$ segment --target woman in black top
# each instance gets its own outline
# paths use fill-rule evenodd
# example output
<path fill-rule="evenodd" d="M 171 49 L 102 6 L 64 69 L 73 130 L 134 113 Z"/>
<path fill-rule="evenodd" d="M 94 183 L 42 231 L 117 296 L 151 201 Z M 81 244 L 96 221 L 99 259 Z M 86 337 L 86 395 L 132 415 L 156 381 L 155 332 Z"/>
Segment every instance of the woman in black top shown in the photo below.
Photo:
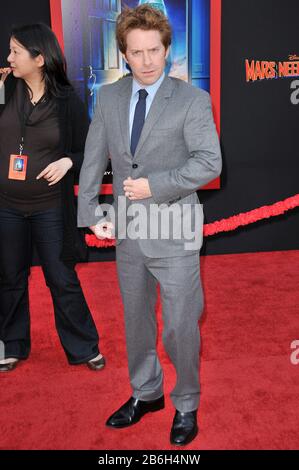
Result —
<path fill-rule="evenodd" d="M 13 29 L 10 42 L 9 68 L 0 69 L 1 82 L 0 119 L 0 340 L 4 346 L 4 357 L 0 357 L 0 372 L 14 370 L 19 361 L 27 358 L 30 351 L 30 335 L 28 281 L 30 270 L 32 241 L 36 246 L 47 284 L 50 289 L 53 301 L 56 327 L 69 364 L 85 364 L 95 371 L 104 367 L 105 361 L 98 348 L 98 334 L 74 268 L 76 262 L 85 259 L 86 251 L 83 234 L 76 229 L 76 213 L 73 188 L 75 175 L 79 172 L 83 159 L 83 153 L 89 122 L 85 108 L 75 93 L 67 77 L 64 57 L 54 34 L 45 24 L 35 24 Z"/>

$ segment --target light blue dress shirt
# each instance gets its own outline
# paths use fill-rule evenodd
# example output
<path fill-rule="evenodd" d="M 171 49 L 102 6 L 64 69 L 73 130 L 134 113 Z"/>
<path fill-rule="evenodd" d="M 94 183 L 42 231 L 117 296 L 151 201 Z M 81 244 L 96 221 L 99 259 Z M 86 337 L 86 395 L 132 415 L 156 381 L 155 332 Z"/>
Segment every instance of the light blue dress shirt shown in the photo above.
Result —
<path fill-rule="evenodd" d="M 141 85 L 133 78 L 132 93 L 130 103 L 130 114 L 129 118 L 130 130 L 130 139 L 131 137 L 134 118 L 135 110 L 139 97 L 138 91 L 141 89 L 145 89 L 147 91 L 148 95 L 146 99 L 146 118 L 147 116 L 155 96 L 165 77 L 165 73 L 163 73 L 159 79 L 153 84 L 145 87 Z"/>

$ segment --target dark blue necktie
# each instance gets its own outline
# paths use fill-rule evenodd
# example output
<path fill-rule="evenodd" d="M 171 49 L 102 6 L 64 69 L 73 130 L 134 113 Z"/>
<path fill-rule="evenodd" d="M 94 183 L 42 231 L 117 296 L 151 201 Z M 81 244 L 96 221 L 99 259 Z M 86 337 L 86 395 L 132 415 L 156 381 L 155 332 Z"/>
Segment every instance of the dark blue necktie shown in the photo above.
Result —
<path fill-rule="evenodd" d="M 144 124 L 145 120 L 146 110 L 146 99 L 148 95 L 147 91 L 144 89 L 140 89 L 138 93 L 139 93 L 139 100 L 136 106 L 135 111 L 133 124 L 131 138 L 131 152 L 133 156 L 134 156 L 140 137 Z"/>

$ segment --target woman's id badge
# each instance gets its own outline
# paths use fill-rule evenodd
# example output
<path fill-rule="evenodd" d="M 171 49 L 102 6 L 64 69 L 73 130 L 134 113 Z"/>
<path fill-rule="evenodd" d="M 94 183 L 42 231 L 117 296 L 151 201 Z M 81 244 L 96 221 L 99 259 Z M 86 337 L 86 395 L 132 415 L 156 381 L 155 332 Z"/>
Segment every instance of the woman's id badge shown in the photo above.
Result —
<path fill-rule="evenodd" d="M 10 179 L 17 180 L 26 180 L 27 163 L 28 157 L 24 155 L 11 155 L 10 158 L 9 174 L 8 178 Z"/>

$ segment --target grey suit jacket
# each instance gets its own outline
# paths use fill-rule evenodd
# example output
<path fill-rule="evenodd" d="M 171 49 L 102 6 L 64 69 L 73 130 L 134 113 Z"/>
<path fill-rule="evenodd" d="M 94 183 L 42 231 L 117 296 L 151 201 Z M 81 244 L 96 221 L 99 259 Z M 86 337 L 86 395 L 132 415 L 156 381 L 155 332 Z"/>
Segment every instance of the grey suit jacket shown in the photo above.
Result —
<path fill-rule="evenodd" d="M 212 114 L 209 94 L 188 84 L 184 81 L 166 76 L 157 92 L 145 122 L 135 154 L 133 159 L 130 149 L 129 120 L 129 110 L 132 88 L 132 77 L 129 76 L 100 89 L 96 111 L 87 136 L 84 160 L 80 176 L 78 204 L 78 227 L 94 226 L 100 219 L 98 212 L 98 193 L 110 156 L 113 172 L 114 208 L 118 219 L 124 221 L 117 224 L 117 244 L 126 236 L 126 229 L 130 228 L 130 233 L 136 233 L 137 227 L 143 225 L 143 236 L 137 241 L 146 256 L 153 257 L 181 256 L 197 250 L 201 247 L 203 218 L 201 208 L 196 191 L 220 175 L 222 166 L 220 146 Z M 148 178 L 152 197 L 138 202 L 140 214 L 128 199 L 127 205 L 120 208 L 118 197 L 124 196 L 123 183 L 130 175 L 134 180 L 141 177 Z M 192 245 L 192 231 L 200 235 L 200 243 Z M 187 220 L 191 230 L 181 230 L 181 237 L 178 233 Z M 170 219 L 170 228 L 167 233 L 165 222 Z M 146 211 L 146 220 L 137 216 Z M 155 225 L 150 238 L 148 229 Z M 186 252 L 186 240 L 189 247 Z M 152 208 L 155 216 L 150 214 Z"/>

